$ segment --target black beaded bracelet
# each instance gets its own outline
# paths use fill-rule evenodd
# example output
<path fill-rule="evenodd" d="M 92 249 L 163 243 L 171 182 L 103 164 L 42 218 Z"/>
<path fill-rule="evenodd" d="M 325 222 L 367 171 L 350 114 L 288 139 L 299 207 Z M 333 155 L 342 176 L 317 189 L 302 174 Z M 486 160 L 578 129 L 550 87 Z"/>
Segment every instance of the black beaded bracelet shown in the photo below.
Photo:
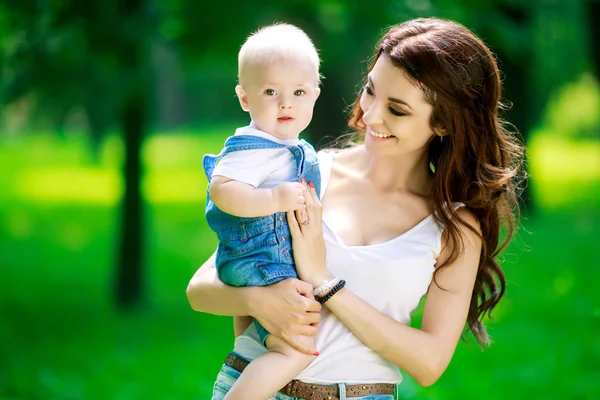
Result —
<path fill-rule="evenodd" d="M 327 301 L 340 290 L 345 286 L 346 282 L 345 280 L 341 280 L 324 296 L 316 299 L 320 304 L 324 304 Z"/>

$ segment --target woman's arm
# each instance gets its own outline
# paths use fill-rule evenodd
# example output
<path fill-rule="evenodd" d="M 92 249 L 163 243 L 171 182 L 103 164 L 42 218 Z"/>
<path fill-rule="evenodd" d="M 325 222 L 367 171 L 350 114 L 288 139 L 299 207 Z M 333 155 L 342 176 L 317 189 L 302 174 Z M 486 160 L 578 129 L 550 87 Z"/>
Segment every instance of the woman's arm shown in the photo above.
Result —
<path fill-rule="evenodd" d="M 411 328 L 385 315 L 347 289 L 342 289 L 327 302 L 326 306 L 362 341 L 376 352 L 404 370 L 423 386 L 429 386 L 437 381 L 449 363 L 465 325 L 474 283 L 478 267 L 481 248 L 481 240 L 467 228 L 462 228 L 462 232 L 465 244 L 464 250 L 457 260 L 437 274 L 437 282 L 445 291 L 432 282 L 428 292 L 421 329 Z M 324 256 L 319 255 L 321 246 L 318 239 L 323 234 L 314 226 L 321 222 L 320 205 L 313 191 L 313 201 L 307 200 L 308 216 L 312 223 L 309 228 L 300 227 L 295 221 L 294 215 L 288 212 L 288 219 L 294 218 L 290 223 L 293 239 L 295 260 L 300 277 L 316 286 L 332 278 L 324 265 Z M 476 218 L 466 209 L 460 209 L 458 214 L 474 227 L 479 228 Z M 439 259 L 444 259 L 450 250 L 446 248 Z"/>
<path fill-rule="evenodd" d="M 218 315 L 233 316 L 251 316 L 255 318 L 270 332 L 282 338 L 298 351 L 311 355 L 315 353 L 316 349 L 307 347 L 296 340 L 298 335 L 313 336 L 317 333 L 316 325 L 320 319 L 320 304 L 312 299 L 312 285 L 297 279 L 287 279 L 270 286 L 258 287 L 234 287 L 223 284 L 217 276 L 215 264 L 216 252 L 197 270 L 188 285 L 186 292 L 191 307 L 196 311 Z M 242 328 L 243 320 L 239 320 L 234 323 L 236 331 Z"/>
<path fill-rule="evenodd" d="M 226 285 L 221 282 L 216 273 L 215 260 L 216 262 L 216 251 L 196 272 L 191 279 L 186 290 L 188 300 L 193 310 L 217 315 L 232 316 L 248 316 L 252 314 L 250 303 L 252 300 L 252 291 L 256 288 L 248 287 L 238 288 Z"/>

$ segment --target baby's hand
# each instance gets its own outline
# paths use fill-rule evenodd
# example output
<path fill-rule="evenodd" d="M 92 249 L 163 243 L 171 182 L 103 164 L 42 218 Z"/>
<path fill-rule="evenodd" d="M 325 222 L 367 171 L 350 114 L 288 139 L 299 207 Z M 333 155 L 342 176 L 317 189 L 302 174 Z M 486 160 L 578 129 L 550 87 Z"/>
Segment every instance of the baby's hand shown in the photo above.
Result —
<path fill-rule="evenodd" d="M 304 187 L 302 184 L 295 182 L 285 182 L 276 186 L 273 190 L 273 196 L 276 206 L 278 212 L 282 212 L 300 210 L 304 208 L 305 200 L 303 193 L 304 193 Z"/>

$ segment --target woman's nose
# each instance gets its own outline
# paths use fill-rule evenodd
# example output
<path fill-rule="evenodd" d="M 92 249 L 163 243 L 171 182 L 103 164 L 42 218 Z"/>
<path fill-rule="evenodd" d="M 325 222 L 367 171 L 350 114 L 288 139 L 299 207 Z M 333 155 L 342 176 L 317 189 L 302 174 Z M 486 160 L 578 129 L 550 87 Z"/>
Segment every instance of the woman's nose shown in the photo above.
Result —
<path fill-rule="evenodd" d="M 371 104 L 371 105 L 368 109 L 364 111 L 363 118 L 362 118 L 365 124 L 372 126 L 378 125 L 383 123 L 383 120 L 381 116 L 381 112 L 378 109 L 374 104 Z"/>

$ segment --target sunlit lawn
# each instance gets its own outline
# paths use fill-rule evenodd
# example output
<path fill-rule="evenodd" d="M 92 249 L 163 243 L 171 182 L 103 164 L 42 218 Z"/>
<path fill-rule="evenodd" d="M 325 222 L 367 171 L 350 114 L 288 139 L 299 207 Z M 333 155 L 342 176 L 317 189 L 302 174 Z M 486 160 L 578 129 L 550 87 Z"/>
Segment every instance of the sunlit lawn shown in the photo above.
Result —
<path fill-rule="evenodd" d="M 144 151 L 146 171 L 143 187 L 147 199 L 146 262 L 146 302 L 139 311 L 117 314 L 112 310 L 111 295 L 117 236 L 118 200 L 122 187 L 118 166 L 121 155 L 120 142 L 114 138 L 107 142 L 97 162 L 90 162 L 83 139 L 66 140 L 44 135 L 0 142 L 0 399 L 124 399 L 208 399 L 219 365 L 232 344 L 231 319 L 192 313 L 185 298 L 185 287 L 193 272 L 215 247 L 215 239 L 203 220 L 205 180 L 200 164 L 203 153 L 218 151 L 228 131 L 217 130 L 211 134 L 175 134 L 150 138 Z M 505 258 L 504 267 L 510 282 L 507 295 L 490 326 L 496 343 L 482 354 L 473 343 L 460 345 L 447 373 L 431 388 L 419 389 L 409 378 L 403 386 L 404 397 L 431 399 L 591 399 L 600 397 L 600 303 L 596 294 L 600 278 L 598 240 L 600 236 L 600 149 L 597 143 L 582 145 L 546 140 L 530 148 L 533 189 L 542 205 L 535 214 L 524 218 L 524 228 Z"/>

